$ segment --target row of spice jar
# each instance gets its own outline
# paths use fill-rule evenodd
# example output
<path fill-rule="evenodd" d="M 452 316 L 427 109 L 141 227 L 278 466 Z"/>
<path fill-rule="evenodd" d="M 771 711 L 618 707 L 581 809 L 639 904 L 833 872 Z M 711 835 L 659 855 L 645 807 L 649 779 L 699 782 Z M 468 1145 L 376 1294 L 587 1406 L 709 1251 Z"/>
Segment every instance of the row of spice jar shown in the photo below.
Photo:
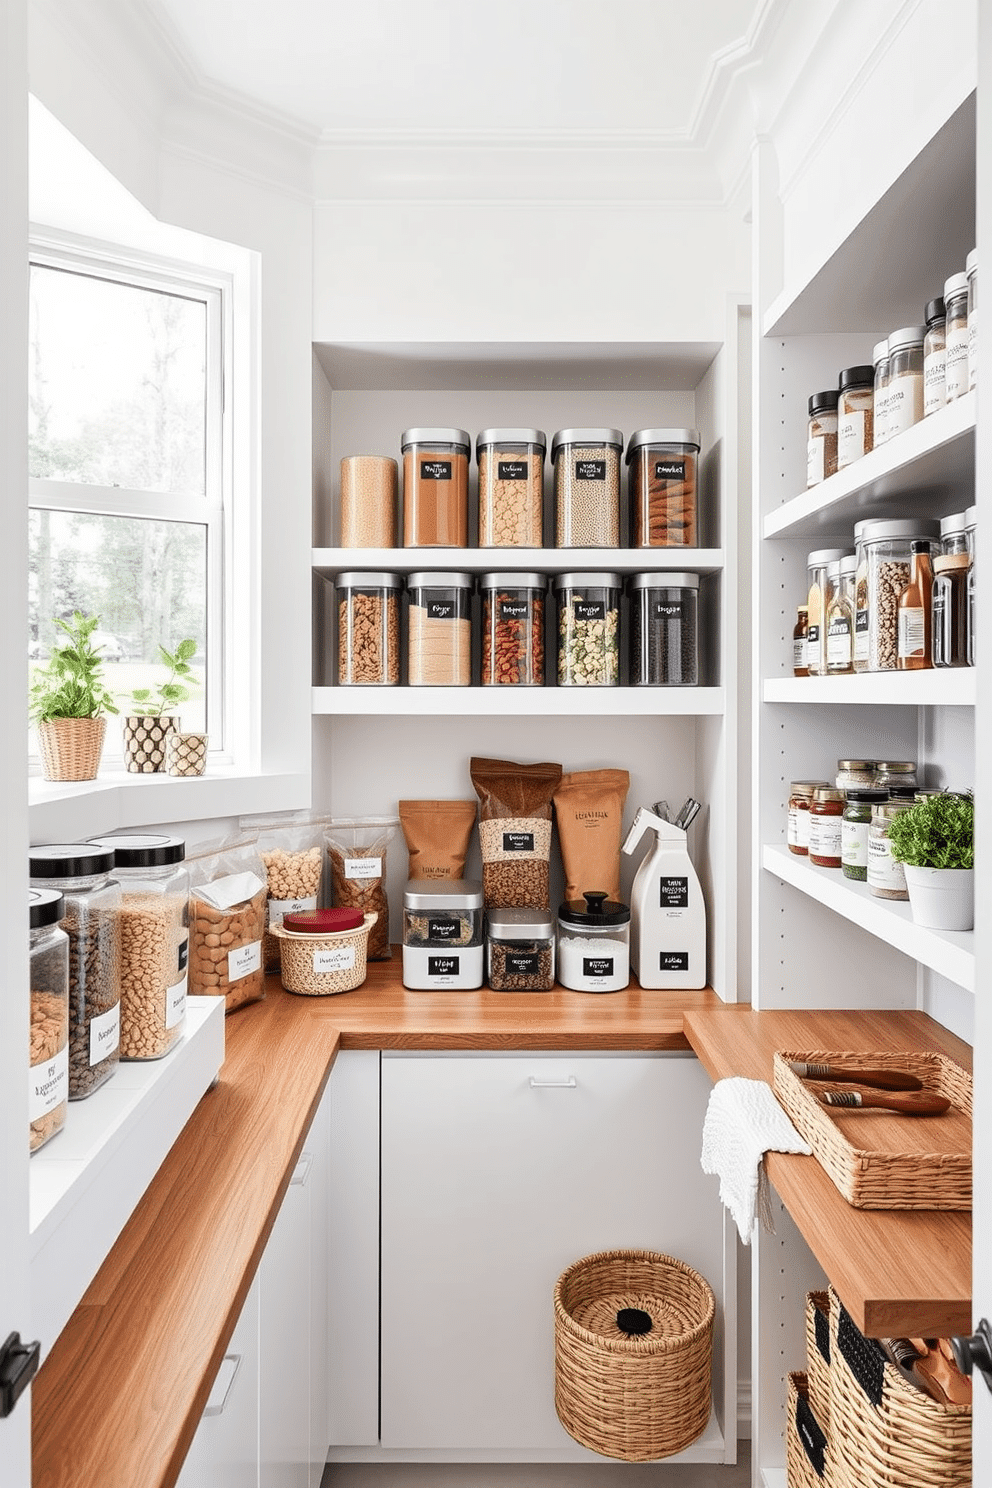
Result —
<path fill-rule="evenodd" d="M 698 547 L 697 474 L 700 434 L 694 429 L 642 429 L 631 434 L 627 447 L 629 518 L 629 546 L 636 548 Z M 618 547 L 620 543 L 620 468 L 625 436 L 614 428 L 573 428 L 556 431 L 550 444 L 554 478 L 554 526 L 556 547 Z M 486 429 L 477 436 L 479 547 L 541 548 L 544 528 L 544 472 L 547 437 L 539 428 Z M 470 434 L 458 428 L 412 428 L 403 432 L 403 547 L 468 547 L 469 493 Z M 393 547 L 397 545 L 398 473 L 396 460 L 382 455 L 351 455 L 340 461 L 341 546 L 346 547 Z"/>
<path fill-rule="evenodd" d="M 649 572 L 629 577 L 629 680 L 631 685 L 694 686 L 699 679 L 698 614 L 699 576 L 691 573 Z M 472 597 L 476 584 L 472 574 L 424 570 L 407 576 L 407 683 L 414 686 L 468 686 L 472 680 Z M 545 602 L 549 578 L 542 574 L 510 571 L 482 574 L 478 584 L 481 601 L 481 685 L 543 685 L 545 681 Z M 607 573 L 561 573 L 552 580 L 557 599 L 557 681 L 560 686 L 580 685 L 613 686 L 621 682 L 621 574 Z M 348 572 L 337 575 L 338 683 L 346 685 L 396 685 L 400 683 L 402 575 L 382 572 Z"/>
<path fill-rule="evenodd" d="M 977 384 L 978 266 L 976 249 L 967 255 L 966 272 L 953 274 L 945 281 L 943 294 L 926 303 L 925 325 L 902 327 L 874 345 L 871 364 L 852 366 L 840 372 L 837 388 L 816 392 L 808 399 L 807 455 L 807 489 L 812 487 L 974 388 Z"/>

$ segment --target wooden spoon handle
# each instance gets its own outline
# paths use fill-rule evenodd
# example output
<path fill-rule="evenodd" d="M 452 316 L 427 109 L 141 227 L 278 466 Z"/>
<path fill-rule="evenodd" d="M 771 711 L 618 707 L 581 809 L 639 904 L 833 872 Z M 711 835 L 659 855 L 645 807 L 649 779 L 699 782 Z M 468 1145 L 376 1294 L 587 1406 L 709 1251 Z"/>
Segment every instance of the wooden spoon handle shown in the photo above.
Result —
<path fill-rule="evenodd" d="M 944 1114 L 952 1104 L 948 1098 L 928 1092 L 917 1094 L 876 1094 L 856 1091 L 844 1092 L 822 1092 L 821 1101 L 828 1106 L 851 1109 L 868 1108 L 890 1110 L 917 1117 Z"/>
<path fill-rule="evenodd" d="M 874 1068 L 856 1069 L 848 1066 L 792 1061 L 790 1067 L 801 1077 L 817 1080 L 831 1080 L 843 1083 L 851 1083 L 890 1091 L 917 1091 L 923 1088 L 922 1080 L 907 1072 L 895 1069 Z"/>

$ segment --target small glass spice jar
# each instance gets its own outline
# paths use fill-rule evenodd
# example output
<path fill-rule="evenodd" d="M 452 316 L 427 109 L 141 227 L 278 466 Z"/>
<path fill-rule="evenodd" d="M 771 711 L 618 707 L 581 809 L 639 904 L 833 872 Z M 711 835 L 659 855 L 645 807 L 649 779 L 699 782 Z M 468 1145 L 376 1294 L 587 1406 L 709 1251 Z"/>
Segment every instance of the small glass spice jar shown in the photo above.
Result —
<path fill-rule="evenodd" d="M 797 677 L 807 677 L 809 673 L 807 658 L 808 606 L 804 604 L 797 607 L 797 619 L 793 634 L 793 675 Z"/>
<path fill-rule="evenodd" d="M 868 842 L 873 805 L 886 801 L 888 797 L 887 791 L 864 787 L 855 787 L 847 790 L 842 822 L 841 852 L 843 876 L 861 882 L 867 882 Z"/>
<path fill-rule="evenodd" d="M 837 468 L 842 469 L 872 450 L 874 442 L 874 369 L 872 365 L 858 365 L 841 371 L 839 381 L 837 446 Z"/>
<path fill-rule="evenodd" d="M 889 436 L 887 405 L 890 367 L 887 337 L 873 346 L 873 446 L 877 448 L 886 442 Z"/>
<path fill-rule="evenodd" d="M 903 327 L 889 335 L 888 341 L 890 366 L 887 405 L 888 438 L 894 437 L 921 421 L 924 415 L 923 376 L 923 346 L 925 326 Z"/>
<path fill-rule="evenodd" d="M 928 416 L 946 404 L 946 355 L 945 338 L 946 322 L 944 301 L 942 296 L 928 302 L 925 309 L 926 331 L 923 350 L 924 390 L 924 416 Z"/>
<path fill-rule="evenodd" d="M 29 1071 L 29 1151 L 35 1152 L 61 1130 L 65 1123 L 68 1097 L 69 1051 L 69 940 L 59 923 L 64 913 L 64 899 L 60 891 L 29 889 L 30 1048 Z"/>
<path fill-rule="evenodd" d="M 603 891 L 585 891 L 582 899 L 562 902 L 558 916 L 558 974 L 561 984 L 569 989 L 584 992 L 609 992 L 623 989 L 629 984 L 629 954 L 630 910 L 626 904 L 609 900 Z"/>
<path fill-rule="evenodd" d="M 500 908 L 489 910 L 487 915 L 486 980 L 493 991 L 547 991 L 553 988 L 555 981 L 555 925 L 551 911 L 529 908 Z"/>
<path fill-rule="evenodd" d="M 558 644 L 557 673 L 559 686 L 616 686 L 620 680 L 619 624 L 622 583 L 619 575 L 614 573 L 563 573 L 554 579 L 558 605 Z"/>
<path fill-rule="evenodd" d="M 623 450 L 623 431 L 608 428 L 561 429 L 552 436 L 551 456 L 553 461 L 556 523 L 556 546 L 561 547 L 615 547 L 619 545 L 620 460 Z"/>
<path fill-rule="evenodd" d="M 657 572 L 632 575 L 629 586 L 630 604 L 630 685 L 695 686 L 698 682 L 698 599 L 699 575 L 686 573 Z"/>
<path fill-rule="evenodd" d="M 401 443 L 403 461 L 404 547 L 466 547 L 468 543 L 468 475 L 471 441 L 467 431 L 454 428 L 410 428 L 403 433 Z"/>
<path fill-rule="evenodd" d="M 400 614 L 403 579 L 401 575 L 382 572 L 342 572 L 335 580 L 338 602 L 338 681 L 340 685 L 398 685 L 400 678 Z"/>
<path fill-rule="evenodd" d="M 939 555 L 933 559 L 932 620 L 932 660 L 935 667 L 953 667 L 968 665 L 967 635 L 968 629 L 968 574 L 972 561 L 973 526 L 969 535 L 968 518 L 973 509 L 943 518 L 940 523 L 941 539 Z"/>
<path fill-rule="evenodd" d="M 945 341 L 945 384 L 946 402 L 952 402 L 969 391 L 968 328 L 968 281 L 966 273 L 956 273 L 945 281 L 943 296 L 946 310 Z"/>
<path fill-rule="evenodd" d="M 825 641 L 826 619 L 831 597 L 831 586 L 829 580 L 830 565 L 849 555 L 847 549 L 828 548 L 811 551 L 807 558 L 808 591 L 807 596 L 807 664 L 809 676 L 826 675 L 826 652 Z"/>
<path fill-rule="evenodd" d="M 485 429 L 477 436 L 476 449 L 479 477 L 479 530 L 478 543 L 480 547 L 541 547 L 543 539 L 543 482 L 547 438 L 542 430 L 522 428 Z"/>
<path fill-rule="evenodd" d="M 408 612 L 408 683 L 414 686 L 468 686 L 471 682 L 471 603 L 474 581 L 470 574 L 441 571 L 416 571 L 408 576 L 409 607 Z"/>
<path fill-rule="evenodd" d="M 398 468 L 394 458 L 378 455 L 355 455 L 342 458 L 340 465 L 340 505 L 341 547 L 389 548 L 397 546 Z"/>
<path fill-rule="evenodd" d="M 790 851 L 797 855 L 807 856 L 809 851 L 810 829 L 810 810 L 814 790 L 821 787 L 828 787 L 830 782 L 811 780 L 793 781 L 790 786 L 790 795 L 788 805 L 787 844 Z"/>
<path fill-rule="evenodd" d="M 846 793 L 853 789 L 864 789 L 873 787 L 875 783 L 876 762 L 870 760 L 858 759 L 839 759 L 837 763 L 836 788 Z"/>
<path fill-rule="evenodd" d="M 917 763 L 910 761 L 877 761 L 873 783 L 876 788 L 891 790 L 898 788 L 913 787 L 914 791 L 918 787 L 917 772 Z"/>
<path fill-rule="evenodd" d="M 966 276 L 968 287 L 967 309 L 969 388 L 974 389 L 977 384 L 978 362 L 978 252 L 977 248 L 970 251 L 966 259 Z"/>
<path fill-rule="evenodd" d="M 855 634 L 855 586 L 856 558 L 853 553 L 828 566 L 828 583 L 831 591 L 826 613 L 826 672 L 829 676 L 853 673 L 853 654 Z"/>
<path fill-rule="evenodd" d="M 869 892 L 874 896 L 885 899 L 905 901 L 909 898 L 903 863 L 892 858 L 888 830 L 889 822 L 896 816 L 913 805 L 913 800 L 890 800 L 873 803 L 868 845 L 867 881 Z"/>
<path fill-rule="evenodd" d="M 630 547 L 698 547 L 697 466 L 701 435 L 695 429 L 644 429 L 631 434 L 625 459 L 629 469 L 628 484 L 630 527 Z"/>
<path fill-rule="evenodd" d="M 842 865 L 842 821 L 844 805 L 844 793 L 830 786 L 814 788 L 809 819 L 809 861 L 816 866 L 839 869 Z"/>
<path fill-rule="evenodd" d="M 480 579 L 483 630 L 481 680 L 483 685 L 514 685 L 539 686 L 544 684 L 544 654 L 546 577 L 537 573 L 497 572 L 482 575 Z"/>
<path fill-rule="evenodd" d="M 808 402 L 807 455 L 807 489 L 812 487 L 833 475 L 837 469 L 838 405 L 839 397 L 837 389 L 829 389 L 810 395 Z"/>

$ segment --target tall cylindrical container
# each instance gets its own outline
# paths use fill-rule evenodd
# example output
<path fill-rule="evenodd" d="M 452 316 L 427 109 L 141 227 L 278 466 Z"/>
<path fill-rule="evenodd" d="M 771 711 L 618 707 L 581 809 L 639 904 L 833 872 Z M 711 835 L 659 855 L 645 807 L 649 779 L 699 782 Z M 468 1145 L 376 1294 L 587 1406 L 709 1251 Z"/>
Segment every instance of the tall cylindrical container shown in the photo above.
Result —
<path fill-rule="evenodd" d="M 375 548 L 394 548 L 397 543 L 398 476 L 397 462 L 393 458 L 379 455 L 353 455 L 342 458 L 340 465 L 340 518 L 342 547 Z"/>
<path fill-rule="evenodd" d="M 59 923 L 64 913 L 64 899 L 60 891 L 29 889 L 30 1052 L 29 1065 L 29 1151 L 35 1152 L 61 1130 L 65 1123 L 68 1097 L 69 975 L 69 940 Z"/>
<path fill-rule="evenodd" d="M 468 543 L 468 475 L 471 440 L 466 430 L 454 428 L 410 428 L 403 433 L 401 441 L 403 459 L 404 547 L 466 547 Z"/>

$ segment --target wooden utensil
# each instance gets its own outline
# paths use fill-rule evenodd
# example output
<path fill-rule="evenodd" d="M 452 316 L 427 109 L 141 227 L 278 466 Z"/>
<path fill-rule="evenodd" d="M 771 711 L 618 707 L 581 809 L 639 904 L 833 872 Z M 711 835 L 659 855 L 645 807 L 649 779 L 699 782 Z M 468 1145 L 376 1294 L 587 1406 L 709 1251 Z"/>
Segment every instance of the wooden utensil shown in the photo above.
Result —
<path fill-rule="evenodd" d="M 923 1088 L 922 1081 L 914 1075 L 898 1070 L 876 1068 L 856 1069 L 840 1065 L 813 1063 L 798 1061 L 787 1061 L 793 1072 L 802 1078 L 859 1084 L 878 1089 L 896 1091 L 918 1091 Z"/>
<path fill-rule="evenodd" d="M 950 1100 L 946 1097 L 927 1092 L 918 1094 L 876 1094 L 857 1091 L 829 1091 L 821 1093 L 820 1098 L 823 1104 L 833 1107 L 853 1109 L 885 1109 L 916 1117 L 931 1116 L 945 1113 L 951 1106 Z"/>

